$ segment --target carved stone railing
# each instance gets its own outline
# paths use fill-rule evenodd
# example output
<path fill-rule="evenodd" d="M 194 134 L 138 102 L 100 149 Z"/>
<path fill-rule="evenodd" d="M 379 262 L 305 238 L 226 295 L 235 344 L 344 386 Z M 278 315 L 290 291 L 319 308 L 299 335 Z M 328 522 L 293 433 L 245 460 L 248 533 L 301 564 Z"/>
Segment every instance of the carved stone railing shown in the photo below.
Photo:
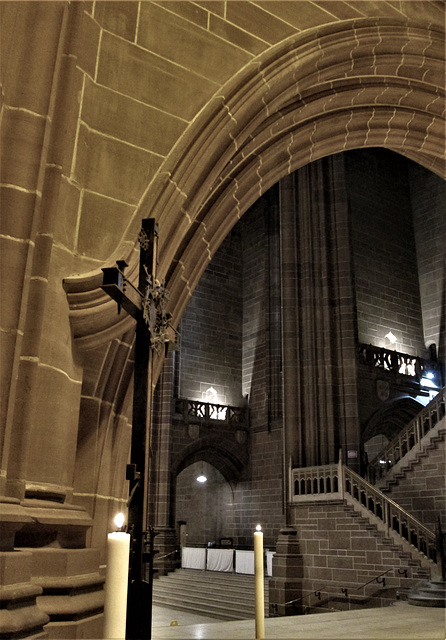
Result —
<path fill-rule="evenodd" d="M 343 466 L 343 484 L 345 491 L 376 517 L 383 522 L 386 527 L 387 533 L 395 532 L 429 559 L 436 563 L 436 543 L 435 534 L 395 502 L 347 467 Z"/>
<path fill-rule="evenodd" d="M 338 464 L 294 469 L 290 470 L 291 480 L 291 492 L 290 501 L 296 503 L 329 500 L 344 499 L 348 496 L 356 502 L 372 516 L 372 521 L 383 524 L 387 535 L 394 538 L 396 534 L 433 562 L 437 562 L 436 541 L 435 534 L 428 529 L 395 502 L 353 471 L 341 463 Z"/>
<path fill-rule="evenodd" d="M 369 344 L 361 344 L 359 347 L 359 362 L 365 365 L 408 376 L 419 382 L 422 378 L 428 374 L 433 374 L 437 377 L 441 377 L 441 364 L 432 360 L 428 360 L 415 356 L 384 348 Z"/>
<path fill-rule="evenodd" d="M 431 402 L 394 438 L 386 446 L 369 464 L 368 469 L 368 479 L 373 483 L 382 478 L 384 474 L 420 442 L 423 437 L 445 416 L 445 388 L 443 388 Z"/>
<path fill-rule="evenodd" d="M 246 425 L 248 420 L 248 408 L 231 406 L 180 398 L 175 400 L 175 414 L 181 414 L 183 419 L 186 424 L 192 423 L 196 424 L 205 423 L 221 423 L 238 427 Z"/>
<path fill-rule="evenodd" d="M 319 500 L 325 500 L 328 493 L 332 497 L 337 497 L 342 498 L 342 487 L 339 481 L 339 465 L 327 465 L 320 466 L 292 469 L 292 492 L 291 500 L 296 501 L 300 499 Z"/>

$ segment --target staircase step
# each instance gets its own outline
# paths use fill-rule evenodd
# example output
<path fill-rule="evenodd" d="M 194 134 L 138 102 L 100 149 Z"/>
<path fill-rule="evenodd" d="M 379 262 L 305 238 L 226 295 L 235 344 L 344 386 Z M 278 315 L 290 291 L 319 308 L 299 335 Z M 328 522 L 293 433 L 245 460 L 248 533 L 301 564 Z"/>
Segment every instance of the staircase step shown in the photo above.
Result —
<path fill-rule="evenodd" d="M 407 600 L 410 604 L 417 606 L 434 607 L 446 607 L 446 583 L 443 581 L 437 580 L 439 581 L 431 581 L 423 583 L 419 585 L 408 593 Z"/>
<path fill-rule="evenodd" d="M 191 611 L 224 620 L 250 619 L 255 617 L 255 576 L 225 572 L 202 571 L 187 569 L 179 569 L 174 572 L 156 579 L 153 584 L 153 603 L 159 606 L 164 606 L 186 611 Z M 267 577 L 264 582 L 265 596 L 265 616 L 268 615 L 269 589 Z"/>

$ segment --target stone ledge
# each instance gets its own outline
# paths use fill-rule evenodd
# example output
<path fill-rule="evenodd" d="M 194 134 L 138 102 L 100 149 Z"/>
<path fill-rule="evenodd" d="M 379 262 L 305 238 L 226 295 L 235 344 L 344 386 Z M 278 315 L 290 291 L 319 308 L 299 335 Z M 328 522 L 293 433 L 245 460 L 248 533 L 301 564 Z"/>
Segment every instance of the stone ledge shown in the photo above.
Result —
<path fill-rule="evenodd" d="M 43 628 L 49 620 L 49 616 L 38 607 L 36 599 L 42 592 L 42 588 L 30 582 L 31 568 L 31 554 L 27 552 L 13 552 L 0 552 L 0 612 L 0 637 L 10 638 L 35 637 L 43 638 L 47 637 L 43 632 Z"/>
<path fill-rule="evenodd" d="M 2 497 L 0 500 L 0 551 L 13 551 L 14 547 L 14 541 L 16 533 L 26 524 L 32 522 L 32 517 L 26 511 L 17 499 L 12 498 Z"/>
<path fill-rule="evenodd" d="M 84 508 L 74 505 L 59 504 L 51 501 L 25 499 L 20 504 L 29 518 L 17 533 L 14 546 L 30 548 L 54 547 L 67 548 L 85 548 L 87 531 L 92 525 L 92 520 Z"/>
<path fill-rule="evenodd" d="M 75 592 L 63 595 L 46 595 L 45 592 L 41 596 L 37 598 L 37 603 L 41 610 L 48 614 L 52 622 L 78 620 L 98 613 L 102 614 L 104 605 L 104 593 L 102 589 L 99 591 L 92 591 L 76 593 Z"/>

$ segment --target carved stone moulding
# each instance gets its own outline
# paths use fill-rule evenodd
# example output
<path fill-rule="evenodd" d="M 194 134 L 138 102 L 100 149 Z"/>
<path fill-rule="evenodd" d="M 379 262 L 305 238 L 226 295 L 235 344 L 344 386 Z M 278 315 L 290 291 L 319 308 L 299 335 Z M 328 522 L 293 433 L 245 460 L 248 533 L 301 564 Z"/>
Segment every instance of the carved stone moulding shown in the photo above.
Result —
<path fill-rule="evenodd" d="M 25 513 L 29 515 L 29 519 L 25 522 L 17 533 L 15 539 L 15 546 L 33 548 L 50 546 L 62 548 L 82 548 L 86 546 L 86 537 L 88 530 L 92 525 L 92 519 L 83 508 L 73 505 L 67 505 L 41 500 L 24 499 L 21 503 Z"/>

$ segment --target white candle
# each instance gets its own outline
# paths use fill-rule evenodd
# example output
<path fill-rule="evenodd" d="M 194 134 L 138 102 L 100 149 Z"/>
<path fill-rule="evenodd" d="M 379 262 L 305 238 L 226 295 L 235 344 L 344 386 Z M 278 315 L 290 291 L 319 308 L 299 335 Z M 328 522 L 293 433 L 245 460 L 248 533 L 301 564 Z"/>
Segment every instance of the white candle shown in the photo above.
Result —
<path fill-rule="evenodd" d="M 254 533 L 254 555 L 255 577 L 255 634 L 256 640 L 264 640 L 264 565 L 263 542 L 263 533 L 260 525 L 257 525 L 256 530 Z"/>
<path fill-rule="evenodd" d="M 104 619 L 104 624 L 103 637 L 108 640 L 115 639 L 124 639 L 126 632 L 126 618 L 129 562 L 130 540 L 130 534 L 120 531 L 108 534 L 107 540 L 107 564 L 105 588 Z"/>

